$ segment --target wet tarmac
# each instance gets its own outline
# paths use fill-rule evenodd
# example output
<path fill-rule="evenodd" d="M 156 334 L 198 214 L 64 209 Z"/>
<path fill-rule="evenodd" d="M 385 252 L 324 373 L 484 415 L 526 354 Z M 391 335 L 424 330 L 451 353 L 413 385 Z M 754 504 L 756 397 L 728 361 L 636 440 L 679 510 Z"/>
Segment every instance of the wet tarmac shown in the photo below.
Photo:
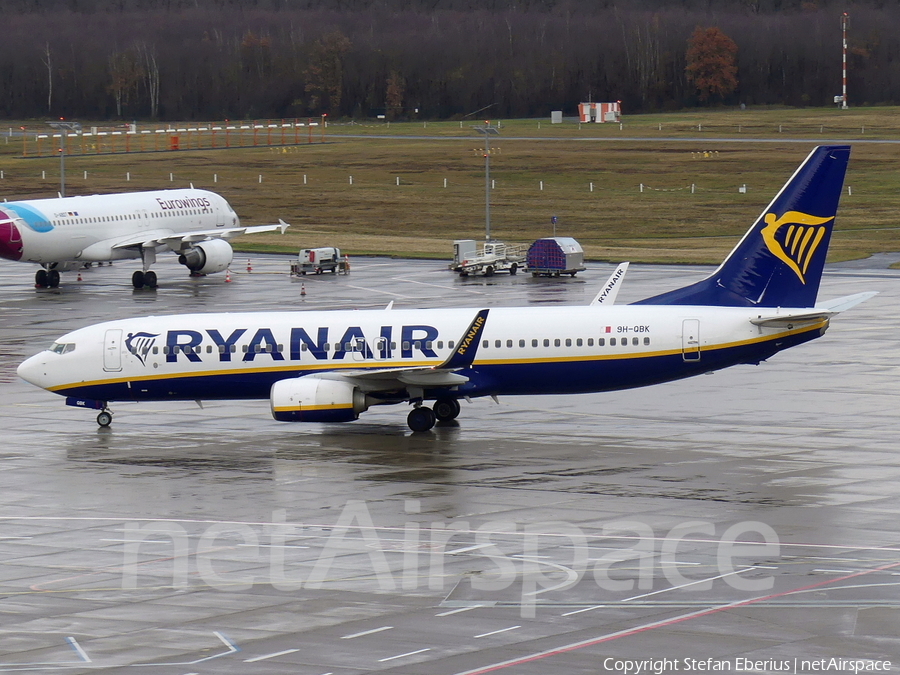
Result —
<path fill-rule="evenodd" d="M 441 262 L 358 259 L 348 274 L 289 278 L 287 257 L 251 256 L 249 273 L 240 257 L 227 284 L 223 275 L 191 280 L 170 257 L 158 265 L 160 289 L 132 291 L 128 263 L 85 270 L 81 282 L 66 274 L 61 289 L 34 290 L 29 266 L 0 263 L 0 672 L 237 673 L 357 674 L 625 673 L 629 660 L 665 659 L 658 672 L 713 670 L 813 673 L 818 659 L 900 664 L 900 350 L 897 343 L 900 272 L 886 269 L 900 255 L 829 268 L 822 284 L 821 299 L 875 289 L 881 295 L 836 318 L 823 338 L 777 355 L 769 362 L 650 388 L 596 395 L 486 399 L 464 404 L 459 420 L 418 435 L 407 430 L 405 406 L 376 408 L 346 425 L 289 425 L 271 420 L 267 402 L 115 404 L 113 427 L 99 430 L 92 414 L 16 379 L 15 365 L 71 329 L 108 319 L 177 312 L 345 308 L 479 306 L 589 302 L 613 268 L 598 263 L 574 279 L 533 279 L 526 275 L 458 280 Z M 618 299 L 625 303 L 697 280 L 708 269 L 632 265 Z"/>

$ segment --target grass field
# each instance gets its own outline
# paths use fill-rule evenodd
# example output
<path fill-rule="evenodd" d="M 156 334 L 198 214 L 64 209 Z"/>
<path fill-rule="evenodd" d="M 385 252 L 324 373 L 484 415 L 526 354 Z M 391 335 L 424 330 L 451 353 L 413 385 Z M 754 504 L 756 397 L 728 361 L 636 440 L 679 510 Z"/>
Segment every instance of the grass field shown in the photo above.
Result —
<path fill-rule="evenodd" d="M 610 261 L 714 263 L 721 260 L 815 144 L 837 140 L 855 142 L 829 260 L 850 259 L 875 252 L 900 250 L 900 145 L 864 143 L 876 139 L 900 139 L 900 108 L 874 108 L 843 111 L 829 109 L 725 111 L 625 117 L 622 124 L 549 124 L 548 120 L 501 121 L 501 135 L 491 139 L 491 176 L 496 182 L 490 198 L 493 238 L 525 244 L 552 233 L 551 216 L 558 216 L 557 235 L 576 237 L 590 258 Z M 203 187 L 223 193 L 248 225 L 284 219 L 292 225 L 286 235 L 264 235 L 234 240 L 244 250 L 295 251 L 302 247 L 335 245 L 351 255 L 372 254 L 450 258 L 454 238 L 484 239 L 484 138 L 470 128 L 475 122 L 330 125 L 323 144 L 317 134 L 312 144 L 281 147 L 96 155 L 66 157 L 68 195 L 188 186 Z M 59 160 L 51 157 L 23 159 L 21 141 L 0 142 L 0 189 L 7 200 L 55 196 L 59 186 Z"/>

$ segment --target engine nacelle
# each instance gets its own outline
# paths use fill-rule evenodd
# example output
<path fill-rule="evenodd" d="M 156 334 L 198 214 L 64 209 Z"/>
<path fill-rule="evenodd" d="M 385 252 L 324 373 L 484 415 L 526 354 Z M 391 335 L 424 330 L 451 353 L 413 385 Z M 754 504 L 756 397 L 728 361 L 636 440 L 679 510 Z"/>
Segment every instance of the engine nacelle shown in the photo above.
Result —
<path fill-rule="evenodd" d="M 356 420 L 360 413 L 368 408 L 367 396 L 351 383 L 339 380 L 330 380 L 312 376 L 305 376 L 277 381 L 271 388 L 270 399 L 273 418 L 280 421 L 301 422 L 344 422 Z"/>
<path fill-rule="evenodd" d="M 224 271 L 231 263 L 233 259 L 233 250 L 229 243 L 222 239 L 214 239 L 198 243 L 178 257 L 178 261 L 193 272 L 200 274 L 209 274 Z"/>

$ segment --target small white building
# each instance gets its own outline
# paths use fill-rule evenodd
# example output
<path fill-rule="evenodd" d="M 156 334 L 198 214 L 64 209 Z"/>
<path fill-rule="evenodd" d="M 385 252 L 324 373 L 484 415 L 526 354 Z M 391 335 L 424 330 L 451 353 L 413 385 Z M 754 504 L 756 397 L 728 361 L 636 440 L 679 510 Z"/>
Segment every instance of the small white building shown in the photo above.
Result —
<path fill-rule="evenodd" d="M 593 122 L 597 123 L 610 122 L 620 122 L 621 103 L 619 100 L 614 102 L 588 102 L 579 104 L 579 116 L 581 122 Z"/>

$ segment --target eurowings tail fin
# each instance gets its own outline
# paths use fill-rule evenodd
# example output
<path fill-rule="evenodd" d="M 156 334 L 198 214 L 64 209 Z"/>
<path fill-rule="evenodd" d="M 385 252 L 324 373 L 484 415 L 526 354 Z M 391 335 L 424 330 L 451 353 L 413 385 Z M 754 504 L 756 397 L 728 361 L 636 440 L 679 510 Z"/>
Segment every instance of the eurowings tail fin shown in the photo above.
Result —
<path fill-rule="evenodd" d="M 814 307 L 850 154 L 850 146 L 820 146 L 815 148 L 787 182 L 726 259 L 712 275 L 694 284 L 640 301 L 635 304 L 782 307 Z"/>

